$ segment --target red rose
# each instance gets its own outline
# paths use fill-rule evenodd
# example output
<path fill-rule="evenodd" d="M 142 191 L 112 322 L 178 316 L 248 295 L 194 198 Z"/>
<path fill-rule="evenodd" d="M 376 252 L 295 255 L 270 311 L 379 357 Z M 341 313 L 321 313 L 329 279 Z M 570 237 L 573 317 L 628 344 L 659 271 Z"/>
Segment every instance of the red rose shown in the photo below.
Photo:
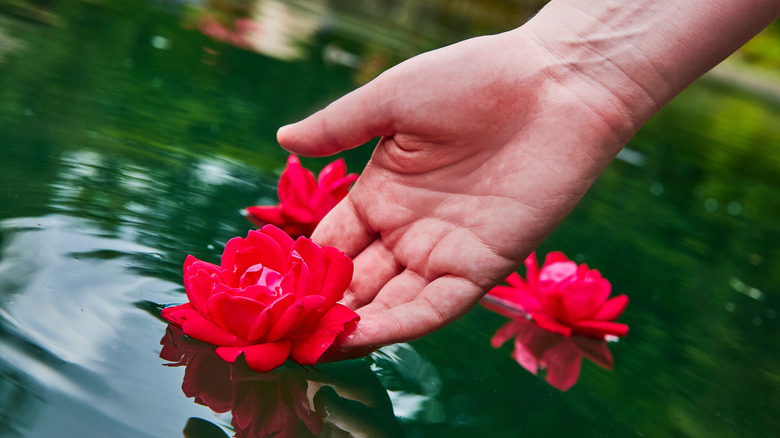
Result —
<path fill-rule="evenodd" d="M 216 355 L 232 363 L 242 354 L 251 369 L 264 373 L 283 364 L 289 358 L 303 365 L 314 365 L 340 334 L 354 330 L 359 318 L 355 312 L 338 303 L 352 279 L 353 262 L 340 251 L 331 247 L 320 247 L 310 240 L 302 237 L 295 241 L 283 231 L 269 224 L 260 230 L 250 230 L 246 238 L 235 237 L 227 243 L 219 266 L 188 256 L 184 265 L 184 283 L 189 303 L 163 309 L 162 317 L 180 327 L 186 335 L 216 346 Z"/>
<path fill-rule="evenodd" d="M 627 335 L 628 325 L 615 322 L 627 305 L 628 297 L 624 295 L 609 298 L 611 291 L 611 284 L 596 270 L 590 270 L 586 264 L 578 265 L 559 252 L 549 253 L 541 270 L 538 267 L 534 252 L 526 259 L 527 279 L 523 280 L 517 273 L 511 274 L 506 280 L 509 286 L 497 286 L 490 291 L 483 302 L 485 306 L 506 316 L 513 318 L 522 313 L 529 315 L 539 327 L 565 336 L 580 335 L 598 339 L 604 339 Z"/>
<path fill-rule="evenodd" d="M 537 375 L 539 369 L 546 369 L 546 381 L 561 391 L 566 391 L 577 382 L 580 374 L 582 357 L 586 357 L 602 367 L 608 369 L 612 369 L 613 359 L 606 342 L 578 336 L 566 337 L 541 328 L 532 322 L 524 318 L 518 318 L 509 322 L 499 329 L 491 340 L 491 345 L 497 348 L 510 339 L 514 337 L 514 349 L 512 355 L 517 362 L 532 374 Z"/>
<path fill-rule="evenodd" d="M 290 155 L 286 167 L 281 175 L 278 186 L 278 193 L 279 203 L 275 206 L 254 206 L 246 208 L 244 212 L 247 219 L 258 226 L 269 224 L 277 225 L 292 236 L 310 236 L 314 229 L 324 216 L 340 201 L 347 195 L 349 188 L 359 177 L 355 174 L 347 174 L 344 159 L 339 159 L 325 166 L 316 180 L 313 173 L 302 166 L 296 155 Z"/>

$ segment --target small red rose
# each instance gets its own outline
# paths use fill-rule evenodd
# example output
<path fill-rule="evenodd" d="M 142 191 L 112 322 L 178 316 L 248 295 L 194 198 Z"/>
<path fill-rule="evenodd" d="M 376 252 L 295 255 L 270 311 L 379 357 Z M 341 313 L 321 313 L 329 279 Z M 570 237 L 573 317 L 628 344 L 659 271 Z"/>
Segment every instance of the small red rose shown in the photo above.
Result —
<path fill-rule="evenodd" d="M 316 226 L 327 213 L 346 196 L 350 187 L 357 179 L 358 174 L 346 174 L 346 165 L 343 159 L 339 159 L 325 166 L 316 180 L 313 173 L 302 166 L 296 155 L 290 155 L 286 167 L 281 175 L 278 186 L 278 193 L 279 203 L 275 206 L 253 206 L 245 208 L 244 213 L 248 220 L 258 226 L 269 224 L 278 226 L 292 236 L 310 236 Z"/>
<path fill-rule="evenodd" d="M 352 261 L 343 252 L 331 247 L 321 247 L 305 237 L 294 240 L 286 233 L 270 224 L 261 229 L 249 231 L 246 238 L 235 237 L 226 244 L 219 266 L 188 256 L 184 265 L 184 283 L 189 302 L 178 306 L 165 308 L 162 313 L 163 318 L 182 329 L 186 335 L 216 346 L 216 355 L 232 364 L 242 354 L 249 367 L 258 372 L 267 372 L 281 365 L 289 358 L 303 365 L 314 365 L 340 334 L 353 331 L 360 317 L 354 311 L 338 303 L 351 281 L 353 269 Z"/>
<path fill-rule="evenodd" d="M 552 252 L 547 255 L 544 265 L 539 269 L 534 252 L 524 261 L 527 269 L 526 281 L 517 273 L 512 274 L 506 279 L 507 285 L 499 285 L 490 290 L 482 303 L 488 308 L 511 318 L 517 317 L 518 313 L 530 316 L 539 327 L 566 336 L 578 335 L 599 339 L 610 339 L 628 334 L 628 326 L 614 321 L 621 315 L 628 303 L 628 296 L 622 295 L 610 298 L 611 284 L 596 270 L 590 270 L 586 264 L 578 265 L 559 252 Z"/>

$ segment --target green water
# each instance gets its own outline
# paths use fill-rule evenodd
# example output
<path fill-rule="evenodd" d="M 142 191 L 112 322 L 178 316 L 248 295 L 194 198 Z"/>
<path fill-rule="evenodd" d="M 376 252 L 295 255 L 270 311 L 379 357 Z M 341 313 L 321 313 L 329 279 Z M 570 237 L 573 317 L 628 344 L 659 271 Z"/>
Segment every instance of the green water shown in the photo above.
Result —
<path fill-rule="evenodd" d="M 230 415 L 202 407 L 182 392 L 183 367 L 167 367 L 159 356 L 166 325 L 154 316 L 154 304 L 184 301 L 180 267 L 187 253 L 216 262 L 226 241 L 250 229 L 238 210 L 250 204 L 275 202 L 275 182 L 287 156 L 275 143 L 276 128 L 304 116 L 404 58 L 475 34 L 505 30 L 529 16 L 538 6 L 504 2 L 292 2 L 284 10 L 296 27 L 287 44 L 261 44 L 265 53 L 240 49 L 205 36 L 196 26 L 206 7 L 214 13 L 242 14 L 248 2 L 106 1 L 0 1 L 0 437 L 170 437 L 215 435 L 214 426 L 229 433 Z M 480 307 L 440 332 L 361 361 L 303 371 L 306 378 L 334 387 L 333 400 L 358 393 L 360 404 L 343 403 L 349 420 L 371 436 L 448 437 L 470 436 L 705 437 L 772 437 L 780 435 L 780 248 L 780 93 L 745 88 L 709 77 L 692 86 L 647 124 L 539 251 L 560 250 L 602 272 L 617 293 L 627 293 L 632 300 L 620 321 L 631 325 L 629 336 L 610 346 L 616 364 L 611 372 L 585 360 L 578 384 L 562 393 L 512 360 L 509 345 L 493 350 L 488 341 L 505 319 Z M 370 146 L 344 154 L 350 171 L 358 171 L 370 156 Z M 321 168 L 327 159 L 303 159 L 306 166 Z M 331 424 L 322 436 L 345 436 Z M 257 2 L 267 11 L 281 2 Z"/>

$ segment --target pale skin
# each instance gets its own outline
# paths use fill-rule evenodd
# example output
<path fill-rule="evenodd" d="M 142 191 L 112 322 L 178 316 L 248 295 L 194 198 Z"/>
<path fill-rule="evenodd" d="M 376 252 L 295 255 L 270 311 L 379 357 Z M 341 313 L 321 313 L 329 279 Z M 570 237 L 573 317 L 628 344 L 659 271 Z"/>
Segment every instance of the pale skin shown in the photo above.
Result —
<path fill-rule="evenodd" d="M 635 132 L 674 96 L 780 16 L 780 0 L 637 0 L 554 0 L 525 25 L 506 33 L 471 39 L 412 58 L 304 120 L 280 129 L 277 138 L 283 147 L 300 155 L 327 156 L 380 137 L 374 153 L 349 195 L 327 215 L 311 237 L 320 244 L 338 247 L 355 260 L 355 274 L 343 302 L 362 316 L 356 332 L 338 342 L 341 348 L 357 351 L 415 339 L 439 329 L 467 312 L 488 290 L 510 274 L 574 207 L 588 188 Z"/>

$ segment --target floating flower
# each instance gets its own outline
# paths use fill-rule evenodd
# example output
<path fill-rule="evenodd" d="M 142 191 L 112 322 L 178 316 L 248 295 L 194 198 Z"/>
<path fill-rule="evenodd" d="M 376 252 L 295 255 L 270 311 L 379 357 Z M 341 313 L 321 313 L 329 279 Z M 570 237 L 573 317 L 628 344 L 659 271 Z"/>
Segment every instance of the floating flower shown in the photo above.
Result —
<path fill-rule="evenodd" d="M 602 367 L 611 370 L 613 366 L 613 358 L 605 341 L 576 336 L 568 337 L 557 334 L 541 328 L 532 321 L 522 318 L 517 318 L 509 322 L 499 329 L 491 340 L 491 346 L 498 348 L 508 340 L 514 337 L 514 349 L 512 355 L 517 362 L 532 374 L 537 375 L 539 369 L 546 370 L 546 381 L 561 391 L 566 391 L 576 383 L 580 375 L 582 358 L 586 357 Z"/>
<path fill-rule="evenodd" d="M 525 281 L 517 272 L 512 274 L 506 279 L 507 285 L 499 285 L 488 292 L 483 303 L 488 308 L 511 318 L 526 314 L 541 328 L 565 336 L 579 335 L 597 339 L 611 339 L 628 334 L 628 326 L 614 321 L 621 315 L 628 303 L 628 296 L 622 295 L 610 298 L 611 284 L 596 270 L 590 270 L 586 264 L 578 265 L 559 252 L 553 252 L 548 254 L 543 267 L 539 269 L 534 252 L 526 259 L 527 277 Z"/>
<path fill-rule="evenodd" d="M 303 236 L 295 241 L 278 227 L 267 225 L 261 229 L 249 231 L 246 238 L 236 237 L 227 242 L 219 266 L 188 256 L 184 265 L 184 283 L 189 303 L 163 309 L 163 318 L 181 328 L 186 335 L 216 346 L 216 355 L 232 364 L 242 354 L 251 369 L 262 373 L 282 365 L 289 358 L 303 365 L 314 365 L 340 334 L 353 331 L 360 317 L 353 311 L 338 302 L 351 281 L 353 269 L 352 260 L 333 247 L 321 247 Z"/>
<path fill-rule="evenodd" d="M 260 226 L 267 224 L 272 224 L 280 227 L 289 234 L 295 236 L 310 236 L 314 229 L 324 216 L 340 201 L 347 195 L 349 188 L 359 177 L 355 174 L 346 174 L 346 165 L 343 159 L 339 159 L 325 166 L 316 180 L 313 173 L 302 166 L 297 156 L 291 154 L 281 175 L 278 186 L 278 193 L 279 203 L 275 206 L 255 206 L 247 207 L 244 211 L 245 216 L 254 224 Z"/>

